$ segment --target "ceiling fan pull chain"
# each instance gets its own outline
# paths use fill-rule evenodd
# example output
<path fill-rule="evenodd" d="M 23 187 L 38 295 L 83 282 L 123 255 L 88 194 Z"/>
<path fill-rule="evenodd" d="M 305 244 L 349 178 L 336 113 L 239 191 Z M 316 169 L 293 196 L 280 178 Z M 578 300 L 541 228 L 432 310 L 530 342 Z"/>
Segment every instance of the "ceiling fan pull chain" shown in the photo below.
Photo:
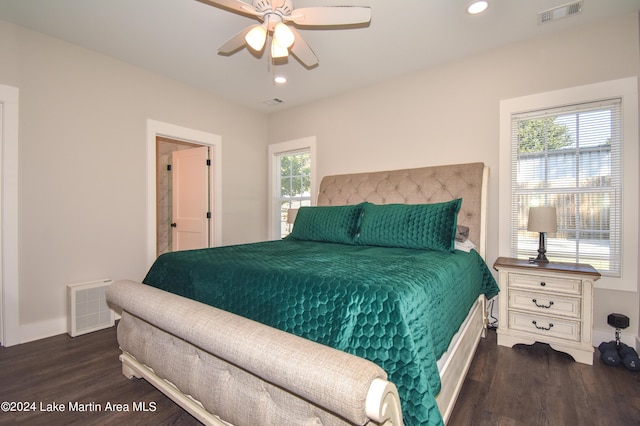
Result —
<path fill-rule="evenodd" d="M 268 44 L 266 48 L 268 57 L 267 64 L 268 62 L 268 72 L 275 74 L 275 60 L 273 57 L 272 46 L 271 48 L 273 41 L 273 37 L 271 34 L 267 39 Z M 273 80 L 273 75 L 272 78 Z"/>

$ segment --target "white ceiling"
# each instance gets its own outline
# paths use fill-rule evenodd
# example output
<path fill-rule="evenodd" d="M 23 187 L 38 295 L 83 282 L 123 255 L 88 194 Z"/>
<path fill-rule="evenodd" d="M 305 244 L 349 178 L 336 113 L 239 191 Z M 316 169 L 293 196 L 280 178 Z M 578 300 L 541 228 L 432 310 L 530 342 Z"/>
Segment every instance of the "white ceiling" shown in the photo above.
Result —
<path fill-rule="evenodd" d="M 319 66 L 309 71 L 291 56 L 285 65 L 270 67 L 266 55 L 260 58 L 253 55 L 245 48 L 230 56 L 221 56 L 216 52 L 219 46 L 255 20 L 193 0 L 0 0 L 0 18 L 85 47 L 210 92 L 244 106 L 266 112 L 281 110 L 361 87 L 508 44 L 640 10 L 640 0 L 585 0 L 582 14 L 541 25 L 537 23 L 537 13 L 571 2 L 568 0 L 490 0 L 490 8 L 483 15 L 473 16 L 464 12 L 469 0 L 293 0 L 294 8 L 327 5 L 348 5 L 371 6 L 373 19 L 368 27 L 353 29 L 298 29 L 319 58 Z M 276 86 L 272 80 L 274 74 L 284 74 L 290 81 L 284 86 Z M 263 102 L 273 98 L 283 99 L 279 106 L 269 106 Z"/>

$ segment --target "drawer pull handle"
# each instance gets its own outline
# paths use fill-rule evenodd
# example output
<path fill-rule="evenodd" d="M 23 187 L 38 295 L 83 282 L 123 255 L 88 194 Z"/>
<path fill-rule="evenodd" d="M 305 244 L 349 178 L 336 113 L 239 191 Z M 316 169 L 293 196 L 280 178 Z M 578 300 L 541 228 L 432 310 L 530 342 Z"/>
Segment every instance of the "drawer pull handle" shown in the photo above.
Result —
<path fill-rule="evenodd" d="M 540 304 L 538 304 L 537 299 L 532 299 L 532 301 L 537 307 L 542 308 L 548 309 L 555 304 L 554 303 L 553 301 L 550 301 L 548 305 Z"/>
<path fill-rule="evenodd" d="M 546 282 L 540 282 L 540 286 L 545 287 L 546 286 Z"/>
<path fill-rule="evenodd" d="M 552 322 L 551 324 L 550 322 L 548 327 L 540 326 L 537 325 L 537 321 L 535 320 L 532 321 L 532 322 L 535 327 L 540 330 L 550 330 L 553 326 Z"/>

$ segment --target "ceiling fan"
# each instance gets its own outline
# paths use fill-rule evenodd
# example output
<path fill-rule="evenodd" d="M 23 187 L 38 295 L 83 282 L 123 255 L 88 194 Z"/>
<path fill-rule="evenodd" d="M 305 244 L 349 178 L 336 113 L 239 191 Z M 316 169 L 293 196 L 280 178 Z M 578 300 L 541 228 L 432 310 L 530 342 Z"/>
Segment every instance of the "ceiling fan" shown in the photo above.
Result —
<path fill-rule="evenodd" d="M 310 69 L 318 64 L 318 58 L 294 27 L 286 24 L 292 22 L 295 26 L 307 27 L 348 26 L 366 24 L 371 21 L 371 12 L 370 7 L 358 6 L 324 6 L 293 9 L 292 0 L 253 0 L 252 5 L 239 0 L 197 0 L 204 3 L 223 8 L 241 14 L 257 18 L 261 23 L 247 27 L 227 41 L 217 51 L 222 54 L 229 55 L 247 45 L 256 52 L 262 51 L 266 43 L 272 58 L 283 58 L 288 56 L 290 52 L 303 64 Z M 266 42 L 270 37 L 270 44 Z"/>

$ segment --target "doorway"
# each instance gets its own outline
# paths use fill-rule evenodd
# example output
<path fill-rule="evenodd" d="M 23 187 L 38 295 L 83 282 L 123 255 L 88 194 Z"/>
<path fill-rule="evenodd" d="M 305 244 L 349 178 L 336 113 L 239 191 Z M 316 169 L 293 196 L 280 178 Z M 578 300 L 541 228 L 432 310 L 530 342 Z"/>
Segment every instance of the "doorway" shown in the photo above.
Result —
<path fill-rule="evenodd" d="M 210 212 L 209 187 L 209 169 L 210 159 L 209 147 L 187 142 L 157 136 L 156 143 L 157 161 L 156 165 L 157 219 L 156 233 L 157 247 L 157 256 L 172 251 L 188 249 L 205 248 L 210 246 L 209 231 L 209 220 L 206 214 Z"/>
<path fill-rule="evenodd" d="M 157 181 L 163 167 L 158 160 L 159 156 L 158 141 L 168 141 L 185 149 L 205 146 L 209 148 L 210 167 L 208 191 L 208 198 L 210 202 L 210 222 L 208 240 L 210 246 L 221 246 L 221 137 L 216 135 L 148 119 L 147 124 L 147 231 L 148 238 L 147 249 L 148 268 L 154 262 L 157 256 L 161 251 L 159 247 L 159 219 L 158 210 L 160 206 L 159 201 L 165 192 L 159 190 Z"/>

